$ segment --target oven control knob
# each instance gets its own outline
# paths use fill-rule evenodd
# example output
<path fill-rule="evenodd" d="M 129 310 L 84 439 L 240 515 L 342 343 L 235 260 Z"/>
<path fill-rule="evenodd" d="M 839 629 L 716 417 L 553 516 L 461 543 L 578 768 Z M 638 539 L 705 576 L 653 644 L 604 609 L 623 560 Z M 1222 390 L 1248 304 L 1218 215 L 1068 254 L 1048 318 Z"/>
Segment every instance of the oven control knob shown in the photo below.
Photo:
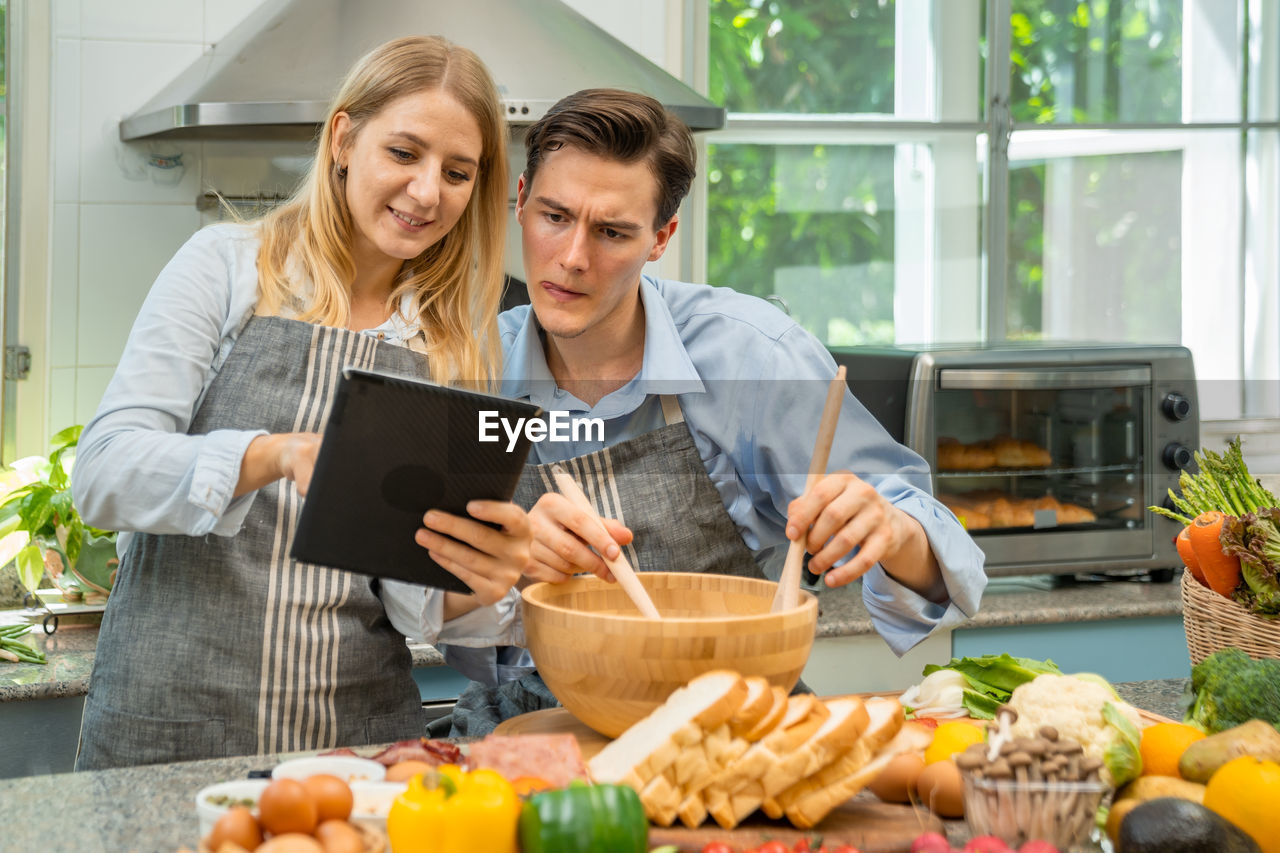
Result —
<path fill-rule="evenodd" d="M 1193 463 L 1193 455 L 1191 450 L 1179 443 L 1173 442 L 1164 447 L 1162 455 L 1164 464 L 1169 468 L 1175 470 L 1185 470 Z"/>
<path fill-rule="evenodd" d="M 1162 401 L 1162 409 L 1167 418 L 1174 421 L 1181 421 L 1187 419 L 1191 413 L 1191 403 L 1187 397 L 1177 392 L 1169 392 Z"/>

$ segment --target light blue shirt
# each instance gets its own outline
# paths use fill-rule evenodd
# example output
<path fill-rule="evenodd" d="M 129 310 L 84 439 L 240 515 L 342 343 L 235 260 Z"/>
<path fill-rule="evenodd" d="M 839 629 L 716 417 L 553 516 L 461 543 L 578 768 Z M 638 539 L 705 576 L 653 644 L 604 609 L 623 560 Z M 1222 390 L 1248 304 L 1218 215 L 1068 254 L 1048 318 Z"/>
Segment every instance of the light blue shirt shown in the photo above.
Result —
<path fill-rule="evenodd" d="M 828 386 L 837 369 L 833 358 L 816 338 L 765 301 L 735 291 L 643 276 L 640 289 L 645 316 L 644 358 L 639 372 L 630 382 L 590 406 L 557 386 L 546 364 L 540 330 L 528 305 L 509 310 L 498 318 L 506 357 L 502 393 L 574 417 L 602 418 L 604 440 L 544 441 L 532 445 L 529 462 L 549 463 L 596 451 L 661 427 L 665 423 L 659 396 L 675 394 L 708 475 L 747 546 L 756 552 L 784 546 L 787 505 L 802 493 Z M 939 563 L 950 600 L 945 605 L 931 602 L 889 577 L 878 563 L 863 578 L 862 597 L 879 634 L 900 655 L 938 628 L 956 625 L 976 613 L 986 583 L 982 553 L 951 512 L 932 497 L 928 466 L 920 456 L 894 440 L 846 388 L 828 470 L 849 470 L 875 487 L 888 501 L 920 522 Z"/>
<path fill-rule="evenodd" d="M 191 237 L 162 270 L 141 307 L 116 370 L 93 419 L 86 426 L 78 445 L 73 478 L 73 498 L 87 524 L 121 532 L 116 549 L 123 558 L 135 533 L 233 536 L 241 530 L 257 491 L 234 497 L 245 448 L 265 430 L 217 430 L 200 436 L 186 433 L 204 396 L 255 309 L 259 295 L 257 261 L 260 239 L 256 224 L 227 224 L 206 227 Z M 519 642 L 518 597 L 444 623 L 442 591 L 384 578 L 378 591 L 393 625 L 406 636 L 431 642 L 444 639 L 459 646 Z M 418 333 L 411 297 L 383 325 L 361 332 L 390 344 L 408 346 Z"/>

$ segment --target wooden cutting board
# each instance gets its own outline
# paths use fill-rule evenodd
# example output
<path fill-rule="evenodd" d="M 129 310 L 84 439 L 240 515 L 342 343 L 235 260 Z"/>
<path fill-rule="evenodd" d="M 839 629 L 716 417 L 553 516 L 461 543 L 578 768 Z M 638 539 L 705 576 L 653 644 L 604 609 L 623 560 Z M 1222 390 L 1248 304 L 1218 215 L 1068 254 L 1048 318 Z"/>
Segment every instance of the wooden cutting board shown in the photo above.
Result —
<path fill-rule="evenodd" d="M 722 830 L 711 821 L 693 830 L 679 825 L 668 828 L 653 826 L 650 830 L 650 846 L 675 845 L 682 851 L 698 853 L 707 842 L 721 840 L 744 849 L 775 839 L 791 846 L 803 838 L 821 836 L 829 846 L 841 843 L 851 844 L 864 853 L 908 853 L 915 837 L 924 832 L 944 832 L 944 822 L 929 811 L 904 805 L 884 803 L 864 792 L 830 813 L 815 830 L 798 830 L 785 821 L 774 821 L 757 812 L 731 831 Z M 504 721 L 495 728 L 496 735 L 572 733 L 576 738 L 584 759 L 590 759 L 611 740 L 581 723 L 562 707 L 531 712 Z M 1168 718 L 1139 709 L 1143 723 L 1169 722 Z M 862 696 L 884 695 L 868 693 Z"/>
<path fill-rule="evenodd" d="M 910 806 L 883 803 L 868 794 L 848 802 L 831 813 L 814 830 L 798 830 L 785 820 L 771 820 L 758 811 L 733 830 L 725 831 L 710 821 L 693 830 L 678 824 L 668 828 L 650 826 L 649 846 L 675 845 L 682 851 L 699 852 L 706 843 L 717 840 L 725 841 L 741 849 L 757 846 L 768 840 L 780 840 L 791 846 L 801 839 L 821 836 L 829 846 L 841 843 L 852 844 L 864 853 L 907 853 L 914 838 L 923 832 L 942 832 L 943 822 L 927 810 L 916 811 Z M 609 742 L 608 738 L 584 725 L 562 708 L 530 712 L 504 721 L 496 727 L 494 733 L 503 735 L 571 733 L 575 735 L 585 760 L 591 758 Z"/>

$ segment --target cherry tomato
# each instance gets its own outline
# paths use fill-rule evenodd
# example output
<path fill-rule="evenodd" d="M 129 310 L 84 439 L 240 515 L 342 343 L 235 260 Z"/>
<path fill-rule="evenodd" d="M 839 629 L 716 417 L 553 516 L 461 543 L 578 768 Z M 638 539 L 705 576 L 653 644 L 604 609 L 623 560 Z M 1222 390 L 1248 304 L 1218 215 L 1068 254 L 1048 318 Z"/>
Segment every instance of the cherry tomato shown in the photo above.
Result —
<path fill-rule="evenodd" d="M 734 848 L 724 842 L 718 841 L 709 842 L 702 848 L 701 853 L 734 853 Z"/>
<path fill-rule="evenodd" d="M 861 853 L 858 849 L 850 845 L 845 844 L 841 844 L 832 849 L 829 853 Z"/>
<path fill-rule="evenodd" d="M 757 849 L 758 853 L 792 853 L 789 847 L 783 842 L 775 840 L 768 841 L 761 845 Z"/>
<path fill-rule="evenodd" d="M 792 849 L 792 853 L 813 853 L 811 843 L 808 838 L 803 838 L 795 843 Z"/>

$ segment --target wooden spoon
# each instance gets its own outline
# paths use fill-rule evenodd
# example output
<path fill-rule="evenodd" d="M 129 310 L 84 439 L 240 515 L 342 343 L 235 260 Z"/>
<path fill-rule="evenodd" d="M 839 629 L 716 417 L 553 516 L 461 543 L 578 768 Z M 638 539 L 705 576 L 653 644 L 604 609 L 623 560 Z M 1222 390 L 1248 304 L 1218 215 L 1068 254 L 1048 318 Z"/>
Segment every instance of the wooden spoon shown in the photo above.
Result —
<path fill-rule="evenodd" d="M 658 611 L 624 555 L 620 552 L 619 556 L 613 559 L 601 554 L 603 560 L 628 596 L 646 618 L 660 619 Z M 571 503 L 584 512 L 599 525 L 602 532 L 607 530 L 590 501 L 572 476 L 562 466 L 556 465 L 552 469 L 553 476 L 560 491 Z"/>
<path fill-rule="evenodd" d="M 825 474 L 845 388 L 846 367 L 842 365 L 838 369 L 836 376 L 830 381 L 804 491 L 806 495 Z M 805 548 L 803 535 L 790 543 L 783 569 L 771 608 L 772 612 L 785 611 L 798 606 L 800 585 Z"/>

